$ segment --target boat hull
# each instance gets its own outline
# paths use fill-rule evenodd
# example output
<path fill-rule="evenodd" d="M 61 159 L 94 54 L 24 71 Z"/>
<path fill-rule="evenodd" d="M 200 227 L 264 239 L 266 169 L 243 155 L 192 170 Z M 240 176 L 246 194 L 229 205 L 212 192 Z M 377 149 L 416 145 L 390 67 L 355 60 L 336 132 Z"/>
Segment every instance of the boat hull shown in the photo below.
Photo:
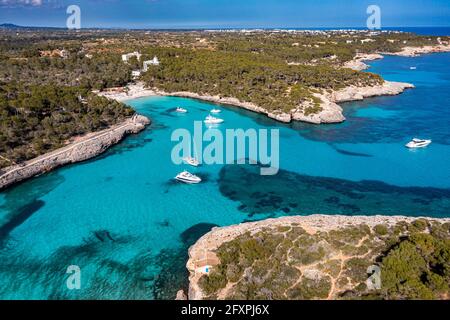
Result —
<path fill-rule="evenodd" d="M 408 143 L 406 146 L 407 148 L 412 149 L 424 148 L 430 145 L 432 143 L 430 142 L 425 142 L 427 143 L 416 144 L 412 143 Z"/>
<path fill-rule="evenodd" d="M 198 184 L 202 181 L 200 180 L 184 180 L 186 179 L 176 177 L 175 179 L 180 182 L 187 184 Z"/>

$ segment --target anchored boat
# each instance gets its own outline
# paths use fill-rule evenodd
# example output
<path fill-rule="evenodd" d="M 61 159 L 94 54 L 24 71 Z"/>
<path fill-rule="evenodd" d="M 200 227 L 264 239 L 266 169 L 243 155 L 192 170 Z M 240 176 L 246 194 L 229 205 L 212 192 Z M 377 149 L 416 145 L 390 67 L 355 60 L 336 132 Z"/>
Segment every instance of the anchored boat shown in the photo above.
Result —
<path fill-rule="evenodd" d="M 199 162 L 196 158 L 190 157 L 187 157 L 183 158 L 183 161 L 187 164 L 192 166 L 197 167 L 199 166 Z"/>
<path fill-rule="evenodd" d="M 188 184 L 197 184 L 201 182 L 202 181 L 201 178 L 188 172 L 189 171 L 184 171 L 176 176 L 175 179 L 181 182 Z"/>
<path fill-rule="evenodd" d="M 407 144 L 406 145 L 407 148 L 422 148 L 426 147 L 432 143 L 432 140 L 426 140 L 414 138 L 414 139 Z"/>
<path fill-rule="evenodd" d="M 177 107 L 175 111 L 175 112 L 180 113 L 187 113 L 187 110 L 183 108 L 179 107 Z"/>
<path fill-rule="evenodd" d="M 214 117 L 210 115 L 204 120 L 205 125 L 206 124 L 219 124 L 224 122 L 224 120 L 219 118 Z"/>

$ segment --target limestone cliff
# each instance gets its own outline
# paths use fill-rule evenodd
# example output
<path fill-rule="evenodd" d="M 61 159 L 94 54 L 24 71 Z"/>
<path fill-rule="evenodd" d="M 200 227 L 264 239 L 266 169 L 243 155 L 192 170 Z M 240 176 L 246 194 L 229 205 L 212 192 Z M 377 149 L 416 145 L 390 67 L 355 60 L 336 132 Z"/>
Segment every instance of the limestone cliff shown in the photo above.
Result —
<path fill-rule="evenodd" d="M 61 166 L 72 163 L 80 162 L 94 157 L 104 152 L 111 146 L 118 143 L 128 134 L 134 134 L 143 130 L 151 121 L 147 118 L 140 115 L 136 115 L 121 123 L 99 132 L 93 133 L 80 138 L 64 147 L 31 160 L 19 165 L 12 166 L 4 169 L 0 179 L 0 190 L 14 184 L 49 171 Z"/>

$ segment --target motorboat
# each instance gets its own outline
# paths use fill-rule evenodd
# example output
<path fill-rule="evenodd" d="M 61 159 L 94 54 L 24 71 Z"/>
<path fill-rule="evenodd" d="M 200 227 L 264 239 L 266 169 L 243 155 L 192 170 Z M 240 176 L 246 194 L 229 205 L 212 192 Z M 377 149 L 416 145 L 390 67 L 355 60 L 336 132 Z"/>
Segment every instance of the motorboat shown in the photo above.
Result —
<path fill-rule="evenodd" d="M 407 144 L 406 145 L 407 148 L 422 148 L 426 147 L 432 143 L 432 140 L 426 140 L 414 138 L 414 139 Z"/>
<path fill-rule="evenodd" d="M 186 113 L 189 112 L 185 109 L 181 107 L 177 107 L 175 111 L 175 112 L 180 113 Z"/>
<path fill-rule="evenodd" d="M 204 121 L 204 123 L 209 124 L 219 124 L 224 122 L 224 120 L 219 118 L 214 117 L 210 115 L 209 116 L 208 115 Z"/>
<path fill-rule="evenodd" d="M 186 164 L 196 167 L 200 166 L 199 165 L 199 161 L 196 159 L 192 157 L 187 157 L 183 158 L 183 160 Z"/>
<path fill-rule="evenodd" d="M 189 184 L 197 184 L 201 182 L 202 181 L 201 178 L 188 172 L 189 171 L 183 171 L 183 172 L 179 174 L 174 178 L 177 180 L 184 183 Z"/>
<path fill-rule="evenodd" d="M 416 67 L 410 67 L 410 70 L 416 70 L 418 68 Z"/>
<path fill-rule="evenodd" d="M 220 109 L 213 109 L 209 112 L 213 114 L 217 114 L 221 113 L 221 110 Z"/>

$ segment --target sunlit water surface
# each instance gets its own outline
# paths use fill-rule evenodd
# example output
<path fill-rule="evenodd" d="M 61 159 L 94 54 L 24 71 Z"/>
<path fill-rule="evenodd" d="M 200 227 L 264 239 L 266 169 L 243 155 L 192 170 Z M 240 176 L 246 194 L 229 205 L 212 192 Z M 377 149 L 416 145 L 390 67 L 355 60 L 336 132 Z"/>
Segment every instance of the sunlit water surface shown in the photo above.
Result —
<path fill-rule="evenodd" d="M 221 107 L 225 122 L 219 129 L 233 128 L 280 129 L 280 171 L 277 176 L 260 176 L 258 166 L 211 165 L 195 169 L 174 165 L 171 160 L 171 151 L 174 145 L 169 138 L 175 128 L 193 129 L 193 121 L 203 119 L 214 106 L 200 101 L 169 97 L 153 97 L 128 101 L 137 111 L 152 118 L 154 123 L 143 133 L 130 137 L 94 160 L 62 168 L 0 193 L 0 299 L 173 299 L 177 290 L 187 286 L 186 264 L 188 247 L 213 227 L 286 215 L 303 215 L 316 213 L 354 215 L 395 214 L 439 217 L 450 216 L 450 54 L 438 54 L 414 58 L 389 57 L 372 63 L 371 71 L 381 74 L 387 79 L 414 83 L 417 88 L 395 97 L 382 97 L 343 105 L 348 122 L 337 125 L 318 126 L 303 124 L 283 125 L 259 115 L 231 107 Z M 81 267 L 81 290 L 67 290 L 66 270 L 71 264 Z M 194 186 L 184 185 L 174 182 L 173 177 L 184 169 L 188 169 L 202 177 L 204 182 Z M 403 145 L 415 136 L 434 140 L 427 149 L 409 151 Z M 190 113 L 182 115 L 172 112 L 177 105 L 187 108 Z"/>

